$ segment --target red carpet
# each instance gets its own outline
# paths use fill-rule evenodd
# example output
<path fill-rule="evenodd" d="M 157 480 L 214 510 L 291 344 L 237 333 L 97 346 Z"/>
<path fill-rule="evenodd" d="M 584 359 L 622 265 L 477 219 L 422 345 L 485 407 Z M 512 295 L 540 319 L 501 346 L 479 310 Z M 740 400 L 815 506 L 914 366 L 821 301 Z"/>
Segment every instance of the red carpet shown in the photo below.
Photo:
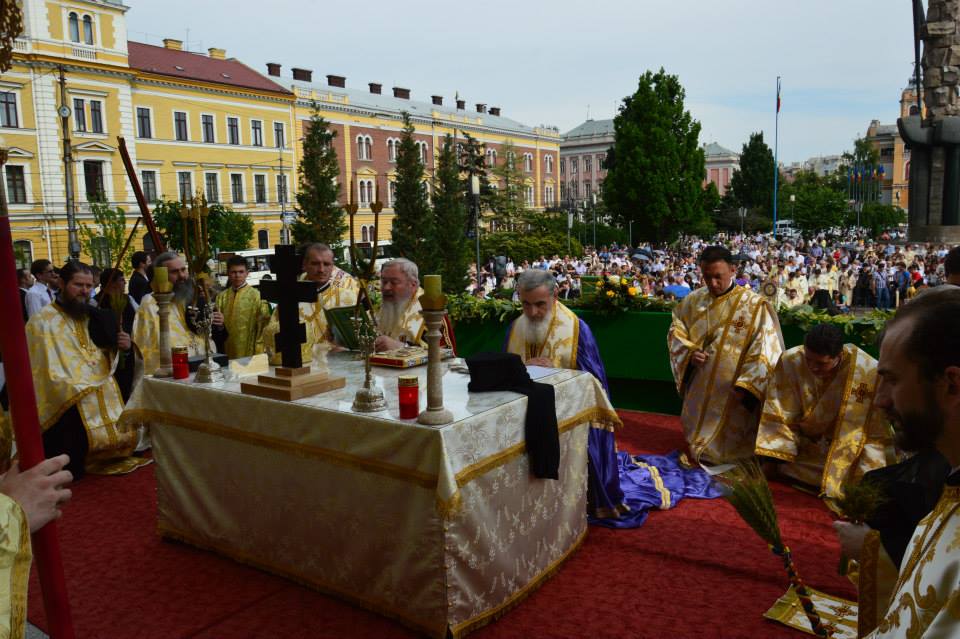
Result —
<path fill-rule="evenodd" d="M 112 639 L 197 637 L 206 639 L 355 637 L 386 638 L 416 636 L 397 624 L 286 581 L 190 547 L 161 541 L 155 534 L 155 473 L 152 466 L 125 477 L 87 477 L 78 485 L 59 525 L 76 632 L 83 639 Z M 803 637 L 800 633 L 764 620 L 761 615 L 787 587 L 782 567 L 724 500 L 688 500 L 669 512 L 654 512 L 643 527 L 633 530 L 611 530 L 593 527 L 582 547 L 551 580 L 505 617 L 470 636 L 476 639 L 614 637 L 659 638 Z M 816 499 L 783 486 L 773 486 L 785 540 L 791 546 L 802 577 L 813 587 L 852 599 L 854 588 L 837 573 L 839 551 L 828 511 Z M 622 412 L 626 428 L 618 434 L 620 447 L 629 451 L 663 453 L 683 445 L 677 417 Z M 30 585 L 29 618 L 33 624 L 46 628 L 36 575 Z"/>

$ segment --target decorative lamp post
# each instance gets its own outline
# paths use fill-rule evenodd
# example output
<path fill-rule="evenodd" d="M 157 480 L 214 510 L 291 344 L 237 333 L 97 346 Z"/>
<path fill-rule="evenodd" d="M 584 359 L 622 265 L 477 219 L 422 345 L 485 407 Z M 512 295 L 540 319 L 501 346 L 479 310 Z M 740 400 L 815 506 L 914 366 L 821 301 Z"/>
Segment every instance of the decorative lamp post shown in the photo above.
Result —
<path fill-rule="evenodd" d="M 470 182 L 470 191 L 472 196 L 475 220 L 475 235 L 476 257 L 476 274 L 478 287 L 480 284 L 480 268 L 481 270 L 480 251 L 480 180 L 478 175 L 471 175 Z"/>

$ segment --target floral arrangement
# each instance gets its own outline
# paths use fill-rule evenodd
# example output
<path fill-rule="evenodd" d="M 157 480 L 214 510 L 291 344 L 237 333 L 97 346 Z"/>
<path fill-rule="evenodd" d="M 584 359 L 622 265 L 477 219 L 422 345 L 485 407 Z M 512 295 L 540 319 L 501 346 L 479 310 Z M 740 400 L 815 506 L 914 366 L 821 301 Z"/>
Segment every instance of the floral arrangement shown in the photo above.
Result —
<path fill-rule="evenodd" d="M 615 275 L 598 278 L 596 281 L 594 294 L 584 307 L 593 309 L 601 313 L 613 313 L 622 312 L 637 307 L 637 300 L 640 296 L 637 288 L 633 286 L 629 280 Z"/>

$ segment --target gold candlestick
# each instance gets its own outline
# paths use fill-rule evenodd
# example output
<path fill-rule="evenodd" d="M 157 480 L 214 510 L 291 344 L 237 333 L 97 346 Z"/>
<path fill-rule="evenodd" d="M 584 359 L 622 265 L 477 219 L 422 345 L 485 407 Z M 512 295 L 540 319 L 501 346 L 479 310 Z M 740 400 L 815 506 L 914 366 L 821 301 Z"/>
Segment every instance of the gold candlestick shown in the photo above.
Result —
<path fill-rule="evenodd" d="M 429 425 L 444 425 L 453 421 L 453 414 L 443 406 L 443 386 L 442 382 L 443 370 L 442 359 L 440 349 L 440 342 L 442 335 L 441 328 L 444 322 L 444 317 L 447 313 L 446 307 L 446 298 L 442 294 L 436 297 L 421 296 L 421 312 L 427 327 L 425 338 L 428 344 L 427 393 L 427 408 L 418 416 L 417 421 L 422 424 Z"/>
<path fill-rule="evenodd" d="M 159 365 L 156 371 L 153 373 L 154 377 L 161 378 L 172 377 L 173 373 L 171 348 L 170 343 L 170 327 L 169 322 L 170 306 L 174 296 L 172 292 L 156 293 L 152 294 L 156 300 L 158 305 L 159 325 Z"/>

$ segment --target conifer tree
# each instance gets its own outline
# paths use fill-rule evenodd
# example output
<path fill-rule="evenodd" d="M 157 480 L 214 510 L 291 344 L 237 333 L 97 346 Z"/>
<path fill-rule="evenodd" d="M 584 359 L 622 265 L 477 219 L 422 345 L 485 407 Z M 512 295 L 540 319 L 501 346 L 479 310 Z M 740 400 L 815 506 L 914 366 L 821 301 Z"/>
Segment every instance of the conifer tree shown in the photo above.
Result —
<path fill-rule="evenodd" d="M 519 165 L 514 146 L 510 142 L 506 142 L 500 149 L 503 159 L 490 170 L 498 186 L 490 195 L 490 207 L 493 211 L 497 223 L 503 228 L 511 230 L 526 216 L 526 186 L 523 173 Z"/>
<path fill-rule="evenodd" d="M 322 242 L 334 247 L 340 245 L 347 230 L 345 212 L 338 202 L 339 186 L 337 182 L 339 175 L 339 165 L 333 142 L 337 132 L 330 130 L 327 122 L 320 116 L 317 104 L 313 103 L 313 112 L 310 119 L 305 125 L 306 131 L 303 141 L 303 155 L 299 167 L 299 186 L 295 208 L 298 218 L 291 227 L 295 243 Z"/>
<path fill-rule="evenodd" d="M 425 190 L 424 179 L 424 166 L 421 160 L 420 150 L 413 137 L 414 129 L 408 113 L 404 112 L 403 117 L 404 128 L 396 158 L 397 165 L 394 210 L 395 214 L 392 231 L 392 243 L 398 255 L 416 263 L 421 274 L 436 272 L 439 255 L 434 242 L 434 221 Z"/>
<path fill-rule="evenodd" d="M 434 223 L 436 231 L 436 253 L 439 259 L 438 270 L 442 277 L 444 291 L 450 294 L 462 293 L 466 282 L 467 269 L 470 258 L 465 232 L 468 218 L 466 204 L 464 197 L 465 185 L 460 178 L 460 168 L 454 143 L 450 135 L 447 135 L 440 152 L 434 178 Z"/>

